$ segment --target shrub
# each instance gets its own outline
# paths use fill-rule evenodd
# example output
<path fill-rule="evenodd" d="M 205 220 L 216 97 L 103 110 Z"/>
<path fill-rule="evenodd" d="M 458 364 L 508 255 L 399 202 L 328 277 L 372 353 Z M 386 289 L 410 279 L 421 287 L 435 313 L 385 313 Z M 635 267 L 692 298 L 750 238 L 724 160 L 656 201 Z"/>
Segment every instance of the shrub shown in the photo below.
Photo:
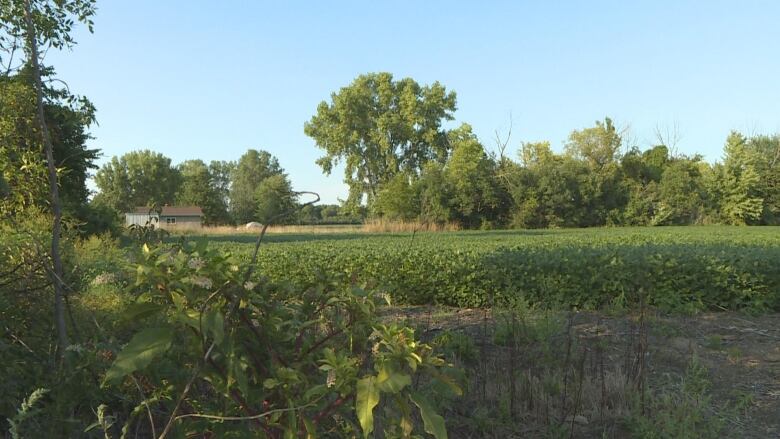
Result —
<path fill-rule="evenodd" d="M 278 285 L 241 268 L 230 255 L 208 250 L 204 244 L 189 243 L 169 249 L 146 247 L 136 271 L 136 299 L 122 317 L 144 324 L 118 353 L 103 382 L 108 388 L 117 388 L 128 396 L 146 394 L 130 412 L 119 412 L 126 429 L 132 424 L 144 426 L 148 433 L 162 435 L 175 430 L 179 435 L 210 434 L 217 436 L 264 434 L 269 437 L 292 437 L 302 431 L 327 432 L 338 436 L 360 434 L 367 438 L 375 426 L 409 435 L 421 419 L 422 429 L 438 438 L 446 437 L 443 419 L 435 413 L 434 406 L 412 382 L 439 382 L 456 392 L 460 391 L 448 374 L 447 364 L 427 345 L 416 341 L 412 329 L 379 324 L 374 313 L 383 296 L 321 274 L 302 290 Z M 381 422 L 375 424 L 375 406 L 381 406 Z M 148 410 L 149 422 L 140 417 Z"/>

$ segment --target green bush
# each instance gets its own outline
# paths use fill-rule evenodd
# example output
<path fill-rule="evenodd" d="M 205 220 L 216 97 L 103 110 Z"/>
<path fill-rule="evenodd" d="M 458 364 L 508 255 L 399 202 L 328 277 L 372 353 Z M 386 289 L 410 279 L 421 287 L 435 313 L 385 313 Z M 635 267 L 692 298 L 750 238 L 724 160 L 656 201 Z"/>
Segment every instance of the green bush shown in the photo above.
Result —
<path fill-rule="evenodd" d="M 112 437 L 121 424 L 123 431 L 140 428 L 145 435 L 157 436 L 169 430 L 179 438 L 195 434 L 219 437 L 295 437 L 300 433 L 368 437 L 375 428 L 407 437 L 415 430 L 425 431 L 440 439 L 446 437 L 443 420 L 417 383 L 460 391 L 448 373 L 449 367 L 429 346 L 416 340 L 411 328 L 380 324 L 375 311 L 383 295 L 318 274 L 312 283 L 300 289 L 278 285 L 261 276 L 253 276 L 231 256 L 186 242 L 179 247 L 150 249 L 146 245 L 135 270 L 134 301 L 120 316 L 141 328 L 117 351 L 113 364 L 104 374 L 103 387 L 125 395 L 118 401 L 106 401 L 102 413 L 112 412 L 117 423 L 111 428 L 104 421 L 92 425 Z"/>

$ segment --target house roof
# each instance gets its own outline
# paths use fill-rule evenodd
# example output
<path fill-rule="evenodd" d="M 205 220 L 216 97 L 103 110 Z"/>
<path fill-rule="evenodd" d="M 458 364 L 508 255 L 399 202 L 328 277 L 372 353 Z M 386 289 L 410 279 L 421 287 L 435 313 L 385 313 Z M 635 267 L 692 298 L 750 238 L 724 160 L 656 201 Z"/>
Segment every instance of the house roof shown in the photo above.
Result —
<path fill-rule="evenodd" d="M 203 213 L 200 207 L 196 206 L 163 206 L 161 209 L 161 216 L 203 216 Z M 148 206 L 141 206 L 136 208 L 133 213 L 140 214 L 148 214 L 152 208 Z"/>

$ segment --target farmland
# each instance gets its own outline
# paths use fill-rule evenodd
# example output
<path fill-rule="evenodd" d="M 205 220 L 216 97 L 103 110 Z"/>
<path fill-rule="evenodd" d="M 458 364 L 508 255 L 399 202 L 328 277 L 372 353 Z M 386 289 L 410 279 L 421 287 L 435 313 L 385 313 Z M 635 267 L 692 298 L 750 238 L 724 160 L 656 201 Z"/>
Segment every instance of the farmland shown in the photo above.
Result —
<path fill-rule="evenodd" d="M 734 227 L 671 227 L 667 228 L 618 228 L 387 234 L 290 234 L 266 236 L 258 258 L 258 272 L 274 281 L 285 281 L 300 286 L 310 283 L 321 273 L 328 272 L 345 281 L 372 285 L 386 291 L 396 303 L 442 305 L 469 307 L 513 304 L 519 301 L 547 308 L 566 307 L 597 309 L 607 306 L 629 306 L 645 299 L 649 305 L 672 311 L 692 311 L 708 309 L 755 310 L 777 309 L 780 304 L 780 229 L 773 227 L 754 228 Z M 193 239 L 208 240 L 210 247 L 231 252 L 241 260 L 248 260 L 254 245 L 254 237 L 245 235 L 218 235 Z"/>

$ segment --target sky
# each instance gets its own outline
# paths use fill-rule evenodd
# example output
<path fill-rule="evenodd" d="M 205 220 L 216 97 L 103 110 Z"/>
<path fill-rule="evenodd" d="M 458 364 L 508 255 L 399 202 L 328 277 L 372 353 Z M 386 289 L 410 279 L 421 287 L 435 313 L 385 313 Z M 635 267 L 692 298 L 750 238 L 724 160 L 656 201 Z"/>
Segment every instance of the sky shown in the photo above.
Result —
<path fill-rule="evenodd" d="M 683 154 L 701 153 L 708 161 L 720 160 L 726 136 L 733 129 L 755 134 L 780 132 L 780 1 L 763 1 L 393 1 L 304 1 L 99 0 L 94 35 L 81 28 L 76 34 L 78 44 L 72 51 L 48 53 L 46 60 L 75 93 L 88 97 L 98 109 L 91 146 L 103 150 L 99 164 L 132 150 L 153 149 L 179 163 L 187 159 L 236 160 L 249 148 L 266 150 L 276 156 L 289 175 L 295 189 L 319 192 L 326 204 L 348 195 L 341 168 L 327 177 L 314 162 L 323 153 L 302 130 L 319 103 L 363 73 L 385 71 L 426 84 L 438 81 L 458 95 L 458 109 L 449 127 L 467 121 L 488 149 L 495 150 L 495 132 L 507 134 L 512 119 L 512 135 L 507 151 L 514 157 L 522 141 L 548 140 L 561 151 L 570 131 L 590 126 L 609 115 L 641 149 L 653 145 L 655 128 L 677 129 L 680 139 L 676 149 Z"/>

